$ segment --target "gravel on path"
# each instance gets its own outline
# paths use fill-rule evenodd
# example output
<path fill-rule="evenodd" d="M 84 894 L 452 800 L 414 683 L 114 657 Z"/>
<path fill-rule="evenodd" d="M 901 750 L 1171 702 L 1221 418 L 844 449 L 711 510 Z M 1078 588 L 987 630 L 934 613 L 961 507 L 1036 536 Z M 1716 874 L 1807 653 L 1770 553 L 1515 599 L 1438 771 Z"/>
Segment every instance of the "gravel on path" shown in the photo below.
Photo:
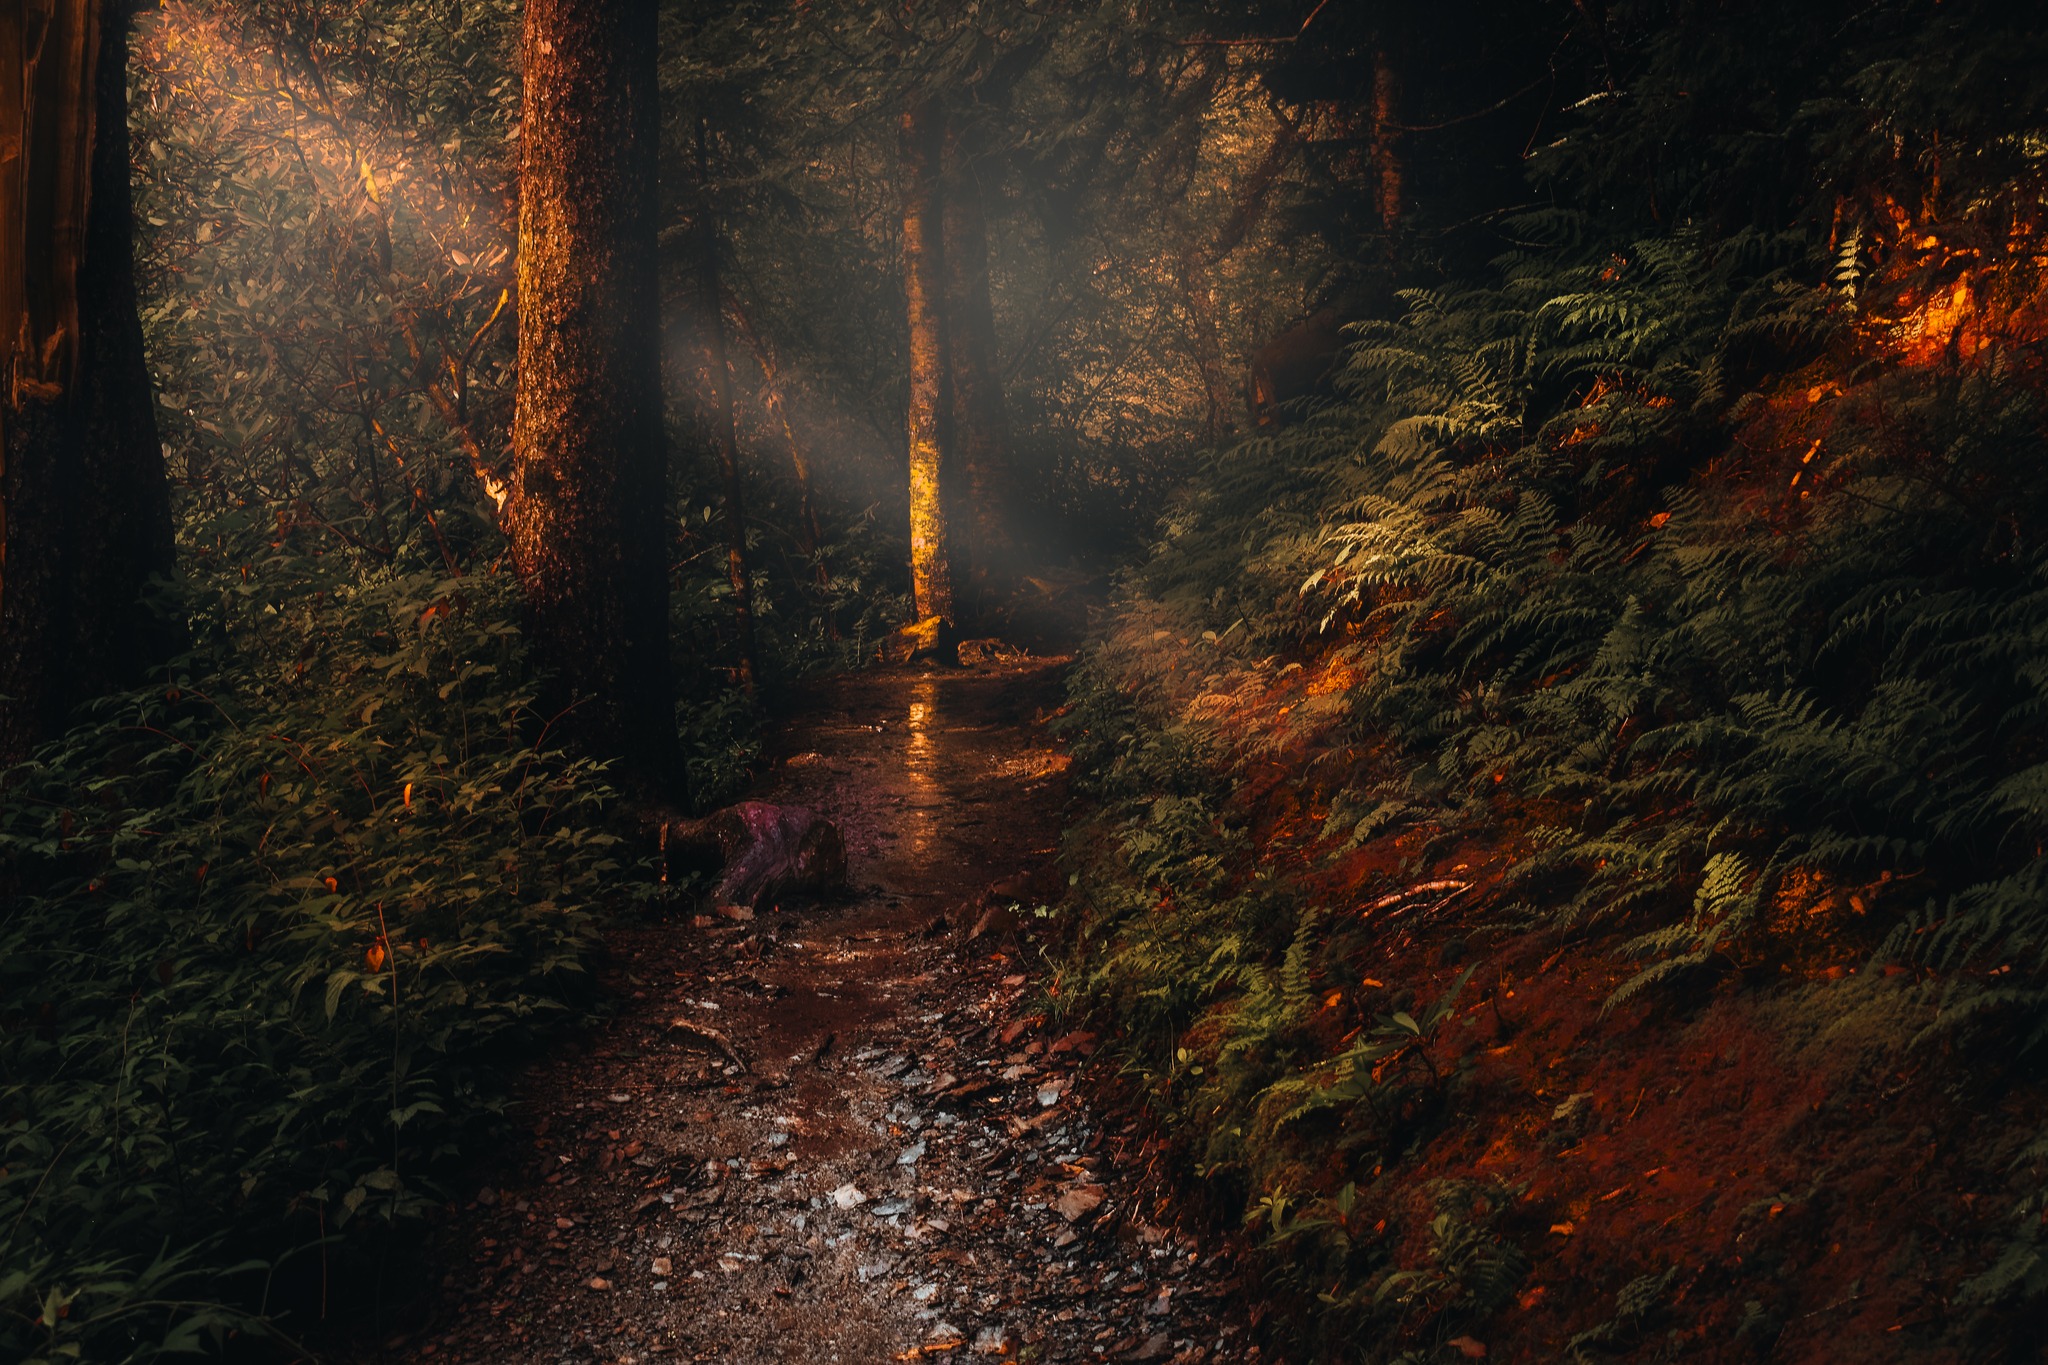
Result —
<path fill-rule="evenodd" d="M 1060 660 L 1029 660 L 980 669 L 875 672 L 822 683 L 788 728 L 761 799 L 811 806 L 841 824 L 856 890 L 838 905 L 780 907 L 739 923 L 685 907 L 612 936 L 607 981 L 623 1007 L 535 1066 L 522 1086 L 515 1149 L 490 1168 L 428 1257 L 442 1281 L 421 1326 L 377 1352 L 386 1361 L 637 1365 L 651 1361 L 844 1362 L 947 1360 L 1220 1362 L 1258 1359 L 1236 1297 L 1239 1277 L 1229 1249 L 1179 1231 L 1147 1175 L 1154 1152 L 1133 1126 L 1105 1124 L 1080 1084 L 1096 1040 L 1083 1032 L 1051 1037 L 1023 944 L 1010 934 L 970 936 L 983 911 L 1044 901 L 1065 795 L 1065 759 L 1043 726 L 1059 697 Z"/>

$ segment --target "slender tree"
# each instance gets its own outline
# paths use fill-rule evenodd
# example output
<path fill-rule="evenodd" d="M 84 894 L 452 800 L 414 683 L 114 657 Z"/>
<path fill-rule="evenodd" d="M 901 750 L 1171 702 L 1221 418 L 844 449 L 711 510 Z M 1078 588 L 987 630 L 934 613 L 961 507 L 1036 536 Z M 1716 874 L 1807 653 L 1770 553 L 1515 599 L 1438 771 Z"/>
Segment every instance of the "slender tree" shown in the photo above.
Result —
<path fill-rule="evenodd" d="M 135 679 L 174 648 L 177 634 L 141 604 L 146 581 L 174 565 L 169 501 L 139 320 L 133 268 L 126 83 L 130 0 L 15 0 L 0 5 L 0 763 L 15 759 L 54 729 L 77 700 Z"/>
<path fill-rule="evenodd" d="M 718 230 L 711 197 L 708 120 L 700 114 L 695 129 L 696 214 L 698 307 L 704 331 L 711 396 L 710 423 L 721 474 L 727 543 L 727 575 L 732 596 L 739 657 L 738 670 L 741 686 L 750 693 L 755 689 L 758 666 L 751 582 L 747 558 L 745 497 L 741 473 L 720 273 Z"/>
<path fill-rule="evenodd" d="M 523 39 L 525 80 L 518 248 L 518 385 L 513 430 L 514 459 L 504 520 L 538 658 L 574 705 L 572 727 L 592 748 L 626 756 L 643 778 L 660 783 L 677 777 L 665 546 L 667 475 L 662 425 L 655 179 L 657 133 L 656 0 L 528 0 Z"/>
<path fill-rule="evenodd" d="M 1387 235 L 1387 251 L 1393 251 L 1393 237 L 1403 218 L 1406 167 L 1402 144 L 1402 93 L 1399 73 L 1383 43 L 1374 51 L 1372 94 L 1372 151 L 1376 181 L 1375 208 L 1381 227 Z"/>
<path fill-rule="evenodd" d="M 909 338 L 909 391 L 906 415 L 913 601 L 918 623 L 953 623 L 955 606 L 943 477 L 946 460 L 943 440 L 947 350 L 943 320 L 944 279 L 939 181 L 941 118 L 934 104 L 921 99 L 905 110 L 900 124 L 903 274 Z"/>
<path fill-rule="evenodd" d="M 946 130 L 942 257 L 945 279 L 945 326 L 953 434 L 960 465 L 954 523 L 972 533 L 957 549 L 970 585 L 971 605 L 981 607 L 1000 594 L 1013 557 L 1008 429 L 996 351 L 983 186 L 960 124 L 954 120 Z"/>

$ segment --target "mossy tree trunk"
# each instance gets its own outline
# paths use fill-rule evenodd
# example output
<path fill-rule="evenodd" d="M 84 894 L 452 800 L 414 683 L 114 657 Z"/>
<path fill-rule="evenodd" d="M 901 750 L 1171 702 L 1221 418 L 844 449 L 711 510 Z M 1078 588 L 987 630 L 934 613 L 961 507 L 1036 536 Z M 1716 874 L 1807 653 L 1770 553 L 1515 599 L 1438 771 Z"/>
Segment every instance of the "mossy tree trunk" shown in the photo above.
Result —
<path fill-rule="evenodd" d="M 527 0 L 523 41 L 525 83 L 518 237 L 518 385 L 513 428 L 513 466 L 504 518 L 536 659 L 555 679 L 557 705 L 572 706 L 565 723 L 588 748 L 624 758 L 642 780 L 667 787 L 680 777 L 668 632 L 667 469 L 662 422 L 655 168 L 657 163 L 656 6 L 653 0 Z"/>
<path fill-rule="evenodd" d="M 147 581 L 174 568 L 169 498 L 137 308 L 133 256 L 126 87 L 130 0 L 16 0 L 0 4 L 0 765 L 19 757 L 58 728 L 76 702 L 137 679 L 176 648 L 180 633 L 142 604 Z"/>
<path fill-rule="evenodd" d="M 909 480 L 909 512 L 914 610 L 920 622 L 952 623 L 955 611 L 944 482 L 945 467 L 944 428 L 947 347 L 943 319 L 944 277 L 939 183 L 940 117 L 933 105 L 921 101 L 906 110 L 901 119 L 903 270 L 909 341 L 909 388 L 906 416 Z"/>

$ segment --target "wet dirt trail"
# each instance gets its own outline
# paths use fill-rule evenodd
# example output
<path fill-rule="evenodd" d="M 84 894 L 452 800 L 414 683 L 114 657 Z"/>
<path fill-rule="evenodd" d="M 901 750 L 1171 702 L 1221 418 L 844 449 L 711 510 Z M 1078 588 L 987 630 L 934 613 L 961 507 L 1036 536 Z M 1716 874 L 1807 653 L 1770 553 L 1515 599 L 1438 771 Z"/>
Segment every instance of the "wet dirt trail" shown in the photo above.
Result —
<path fill-rule="evenodd" d="M 382 1360 L 639 1364 L 656 1360 L 861 1364 L 919 1359 L 1219 1361 L 1257 1359 L 1234 1310 L 1237 1279 L 1228 1256 L 1173 1232 L 1143 1178 L 1148 1154 L 1136 1130 L 1104 1125 L 1077 1084 L 1095 1040 L 1046 1033 L 1024 947 L 1008 934 L 969 935 L 986 907 L 1047 899 L 1067 764 L 1042 724 L 1059 697 L 1060 661 L 1031 660 L 983 669 L 869 672 L 821 683 L 782 732 L 759 799 L 810 806 L 841 825 L 853 892 L 839 904 L 782 907 L 741 924 L 680 910 L 613 935 L 607 983 L 624 1007 L 539 1063 L 521 1087 L 514 1151 L 491 1167 L 428 1261 L 440 1281 L 422 1327 L 380 1351 Z"/>

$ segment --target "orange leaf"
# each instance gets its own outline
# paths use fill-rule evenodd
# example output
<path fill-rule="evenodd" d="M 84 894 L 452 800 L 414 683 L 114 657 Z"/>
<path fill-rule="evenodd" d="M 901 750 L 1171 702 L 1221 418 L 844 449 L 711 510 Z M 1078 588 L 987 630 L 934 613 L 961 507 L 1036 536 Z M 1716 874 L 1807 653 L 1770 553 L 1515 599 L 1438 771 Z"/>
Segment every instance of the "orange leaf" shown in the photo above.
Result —
<path fill-rule="evenodd" d="M 408 782 L 404 785 L 402 797 L 402 804 L 408 808 L 412 805 L 413 783 Z"/>
<path fill-rule="evenodd" d="M 366 952 L 366 959 L 372 973 L 381 971 L 387 956 L 385 946 L 380 942 L 371 945 Z"/>

